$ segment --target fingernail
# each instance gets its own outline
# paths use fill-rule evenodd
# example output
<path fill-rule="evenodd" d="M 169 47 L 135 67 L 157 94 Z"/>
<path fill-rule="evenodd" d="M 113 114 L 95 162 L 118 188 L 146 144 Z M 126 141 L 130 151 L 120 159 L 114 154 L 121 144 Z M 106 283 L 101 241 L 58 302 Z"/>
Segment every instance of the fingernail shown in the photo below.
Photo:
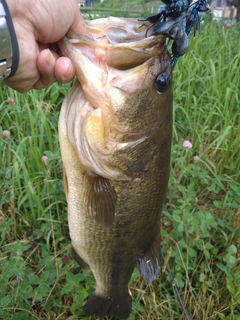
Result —
<path fill-rule="evenodd" d="M 50 49 L 45 49 L 47 50 L 46 57 L 46 61 L 48 65 L 52 67 L 54 64 L 55 59 L 54 58 L 52 52 L 51 53 Z"/>
<path fill-rule="evenodd" d="M 61 82 L 64 83 L 68 82 L 72 80 L 74 76 L 74 68 L 72 64 L 73 63 L 69 63 L 69 65 L 66 71 L 62 76 Z"/>

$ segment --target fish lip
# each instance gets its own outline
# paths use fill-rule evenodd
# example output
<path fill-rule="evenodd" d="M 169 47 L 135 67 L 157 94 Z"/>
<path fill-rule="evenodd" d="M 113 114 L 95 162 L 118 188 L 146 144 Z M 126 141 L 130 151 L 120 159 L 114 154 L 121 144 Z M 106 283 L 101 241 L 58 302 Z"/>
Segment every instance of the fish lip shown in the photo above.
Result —
<path fill-rule="evenodd" d="M 140 55 L 144 53 L 150 56 L 161 55 L 165 41 L 168 37 L 168 33 L 163 33 L 146 37 L 146 30 L 149 26 L 134 18 L 118 18 L 110 16 L 106 19 L 101 18 L 89 22 L 86 21 L 89 30 L 92 34 L 93 38 L 83 35 L 75 33 L 74 31 L 70 29 L 65 36 L 65 45 L 67 41 L 75 51 L 75 44 L 86 45 L 92 49 L 97 48 L 102 49 L 110 52 L 118 50 L 123 50 L 130 49 Z M 60 49 L 67 57 L 69 54 L 64 45 L 62 45 L 60 40 L 59 45 Z M 99 32 L 99 27 L 94 26 L 94 21 L 98 24 L 105 24 L 102 31 L 100 27 L 100 35 Z M 110 59 L 110 66 L 116 67 L 116 63 L 112 63 Z M 107 20 L 104 22 L 101 20 Z M 113 30 L 119 30 L 117 31 L 111 31 Z M 124 35 L 122 38 L 122 32 Z"/>
<path fill-rule="evenodd" d="M 97 50 L 101 50 L 106 53 L 104 53 L 103 62 L 105 59 L 106 66 L 112 68 L 120 70 L 125 70 L 134 68 L 143 64 L 148 60 L 154 57 L 161 55 L 165 49 L 166 45 L 166 40 L 167 36 L 163 34 L 152 36 L 135 41 L 123 42 L 118 43 L 114 44 L 108 43 L 103 43 L 96 39 L 92 39 L 86 36 L 77 34 L 71 30 L 67 34 L 59 43 L 60 48 L 64 54 L 74 61 L 74 56 L 84 57 L 84 54 L 80 52 L 79 48 L 83 47 L 87 47 L 91 50 L 95 51 Z M 84 74 L 80 79 L 77 71 L 77 76 L 82 84 L 83 82 Z M 83 64 L 81 64 L 82 71 L 88 68 Z M 88 58 L 90 61 L 92 60 Z M 79 69 L 77 65 L 77 69 Z"/>
<path fill-rule="evenodd" d="M 168 35 L 166 34 L 153 35 L 136 41 L 121 42 L 112 44 L 113 43 L 104 43 L 97 39 L 93 39 L 87 36 L 75 33 L 73 30 L 69 30 L 65 36 L 64 38 L 69 41 L 69 43 L 73 45 L 78 43 L 85 44 L 86 44 L 91 47 L 98 47 L 104 49 L 108 49 L 113 47 L 118 48 L 120 47 L 124 49 L 131 47 L 134 49 L 138 49 L 140 52 L 140 49 L 152 49 L 153 47 L 157 48 L 161 50 L 163 44 L 168 37 Z M 158 54 L 161 54 L 161 51 L 158 51 Z M 59 41 L 61 48 L 61 42 L 62 40 Z"/>

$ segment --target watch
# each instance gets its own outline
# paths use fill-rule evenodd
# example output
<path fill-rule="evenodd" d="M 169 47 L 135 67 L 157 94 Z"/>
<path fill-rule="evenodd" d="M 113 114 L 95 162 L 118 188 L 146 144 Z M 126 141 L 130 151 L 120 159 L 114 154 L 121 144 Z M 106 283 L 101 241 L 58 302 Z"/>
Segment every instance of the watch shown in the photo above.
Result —
<path fill-rule="evenodd" d="M 9 10 L 5 0 L 0 0 L 0 81 L 4 80 L 14 75 L 18 67 L 19 59 L 19 51 L 18 44 L 14 28 Z"/>

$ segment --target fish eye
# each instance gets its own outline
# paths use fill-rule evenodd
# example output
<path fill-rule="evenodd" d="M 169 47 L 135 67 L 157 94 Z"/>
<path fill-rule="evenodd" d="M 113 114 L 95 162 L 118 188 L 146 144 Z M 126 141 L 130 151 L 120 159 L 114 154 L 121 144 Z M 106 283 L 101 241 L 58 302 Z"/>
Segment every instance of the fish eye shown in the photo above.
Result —
<path fill-rule="evenodd" d="M 164 72 L 160 74 L 157 78 L 155 82 L 155 86 L 157 93 L 161 94 L 166 92 L 168 89 L 170 85 L 170 75 L 166 72 Z"/>

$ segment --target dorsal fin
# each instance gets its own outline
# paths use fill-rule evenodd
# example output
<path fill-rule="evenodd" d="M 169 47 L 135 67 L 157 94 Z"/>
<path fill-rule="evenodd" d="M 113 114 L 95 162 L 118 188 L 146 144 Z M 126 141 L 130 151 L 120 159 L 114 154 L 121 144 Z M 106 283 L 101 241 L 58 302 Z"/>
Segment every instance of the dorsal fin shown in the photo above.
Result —
<path fill-rule="evenodd" d="M 113 222 L 115 214 L 115 209 L 117 197 L 112 181 L 108 179 L 95 174 L 91 175 L 92 174 L 85 173 L 86 183 L 85 199 L 87 208 L 88 215 L 96 221 L 104 226 L 110 226 Z"/>

